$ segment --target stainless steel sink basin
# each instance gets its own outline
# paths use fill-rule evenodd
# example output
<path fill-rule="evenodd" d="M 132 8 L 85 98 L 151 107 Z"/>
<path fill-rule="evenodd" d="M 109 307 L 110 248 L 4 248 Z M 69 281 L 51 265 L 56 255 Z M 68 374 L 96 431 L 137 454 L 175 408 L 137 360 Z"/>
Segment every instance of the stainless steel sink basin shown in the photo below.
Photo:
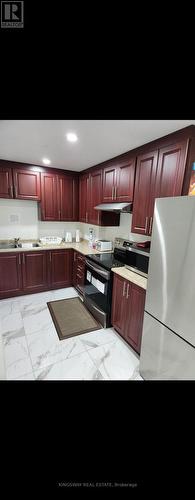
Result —
<path fill-rule="evenodd" d="M 4 249 L 17 248 L 17 245 L 15 244 L 0 244 L 0 249 Z"/>
<path fill-rule="evenodd" d="M 28 249 L 36 247 L 40 247 L 40 244 L 36 243 L 32 243 L 34 244 L 29 244 L 29 246 L 24 244 L 25 245 L 19 244 L 15 246 L 18 248 L 30 248 Z"/>

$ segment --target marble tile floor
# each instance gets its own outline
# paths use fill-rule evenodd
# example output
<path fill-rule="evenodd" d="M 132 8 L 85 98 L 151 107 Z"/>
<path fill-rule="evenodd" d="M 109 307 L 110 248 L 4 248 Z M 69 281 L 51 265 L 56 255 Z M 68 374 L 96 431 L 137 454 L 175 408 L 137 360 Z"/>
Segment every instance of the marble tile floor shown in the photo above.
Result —
<path fill-rule="evenodd" d="M 60 341 L 47 306 L 48 301 L 74 297 L 78 295 L 75 289 L 71 287 L 63 289 L 1 300 L 0 305 L 0 362 L 1 366 L 0 379 L 5 380 L 102 380 L 143 380 L 139 373 L 139 358 L 136 354 L 121 338 L 113 328 L 103 329 Z"/>

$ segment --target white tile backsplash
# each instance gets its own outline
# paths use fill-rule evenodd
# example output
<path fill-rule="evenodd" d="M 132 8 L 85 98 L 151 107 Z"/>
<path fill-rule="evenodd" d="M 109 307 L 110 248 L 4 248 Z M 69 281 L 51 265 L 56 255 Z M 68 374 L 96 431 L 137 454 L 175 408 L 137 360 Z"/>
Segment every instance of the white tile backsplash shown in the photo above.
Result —
<path fill-rule="evenodd" d="M 130 228 L 131 228 L 132 214 L 120 213 L 120 226 L 112 227 L 101 227 L 89 224 L 74 222 L 43 222 L 38 220 L 38 203 L 36 202 L 25 200 L 12 200 L 0 199 L 0 239 L 6 239 L 18 237 L 22 239 L 35 239 L 46 236 L 54 236 L 65 237 L 66 231 L 71 231 L 74 239 L 76 230 L 79 229 L 81 238 L 89 239 L 89 228 L 93 226 L 94 230 L 95 239 L 107 239 L 113 241 L 115 237 L 119 237 L 129 239 L 135 241 L 139 241 L 150 240 L 150 237 L 131 233 Z M 18 216 L 18 223 L 11 223 L 10 215 L 14 215 Z"/>

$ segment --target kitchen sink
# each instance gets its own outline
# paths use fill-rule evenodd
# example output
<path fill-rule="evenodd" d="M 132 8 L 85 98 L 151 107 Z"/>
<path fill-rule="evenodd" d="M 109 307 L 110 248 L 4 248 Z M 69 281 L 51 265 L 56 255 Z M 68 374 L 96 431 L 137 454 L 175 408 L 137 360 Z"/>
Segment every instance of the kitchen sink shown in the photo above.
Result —
<path fill-rule="evenodd" d="M 22 243 L 15 246 L 18 248 L 31 248 L 40 247 L 40 244 L 36 243 L 29 244 L 27 243 L 22 244 Z"/>
<path fill-rule="evenodd" d="M 17 244 L 13 244 L 9 243 L 11 244 L 0 244 L 0 249 L 4 249 L 17 248 Z"/>

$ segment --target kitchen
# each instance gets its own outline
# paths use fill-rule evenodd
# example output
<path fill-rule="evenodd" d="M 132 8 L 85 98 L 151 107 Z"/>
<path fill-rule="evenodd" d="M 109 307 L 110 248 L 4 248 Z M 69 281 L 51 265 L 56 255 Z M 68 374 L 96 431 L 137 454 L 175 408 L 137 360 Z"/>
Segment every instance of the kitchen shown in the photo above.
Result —
<path fill-rule="evenodd" d="M 193 368 L 194 342 L 192 329 L 193 319 L 193 289 L 189 280 L 188 309 L 175 286 L 179 267 L 188 254 L 188 265 L 192 270 L 193 224 L 195 145 L 195 121 L 124 121 L 71 121 L 27 120 L 22 121 L 2 120 L 0 124 L 0 247 L 0 380 L 126 380 L 133 381 L 195 378 Z M 173 315 L 174 307 L 182 327 L 181 331 Z M 185 253 L 178 251 L 180 236 Z M 178 287 L 188 284 L 184 277 Z M 179 305 L 175 307 L 174 296 Z M 189 368 L 185 367 L 190 359 Z"/>

